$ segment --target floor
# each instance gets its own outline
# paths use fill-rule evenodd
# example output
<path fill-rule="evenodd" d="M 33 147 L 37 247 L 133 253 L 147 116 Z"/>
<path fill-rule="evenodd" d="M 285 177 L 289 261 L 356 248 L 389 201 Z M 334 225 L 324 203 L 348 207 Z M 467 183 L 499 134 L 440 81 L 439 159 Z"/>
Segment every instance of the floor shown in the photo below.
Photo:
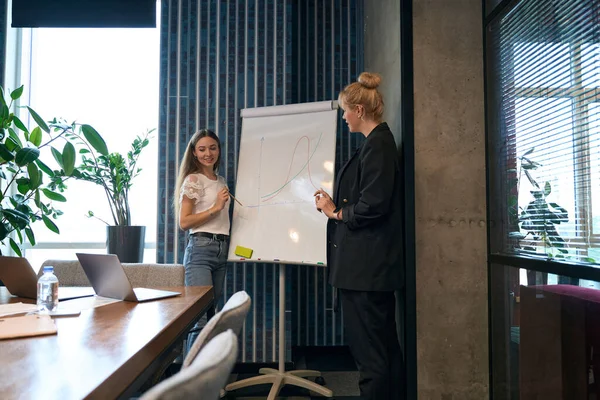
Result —
<path fill-rule="evenodd" d="M 295 369 L 309 369 L 321 371 L 325 382 L 325 386 L 333 391 L 335 400 L 360 400 L 358 388 L 358 374 L 356 367 L 347 347 L 306 347 L 293 349 L 293 355 L 295 363 Z M 262 385 L 249 388 L 243 388 L 228 394 L 226 399 L 247 400 L 265 399 L 269 393 L 270 385 Z M 308 390 L 291 386 L 286 386 L 281 390 L 278 399 L 285 400 L 325 399 L 321 395 L 311 394 Z M 232 374 L 231 380 L 244 379 L 255 375 L 251 374 Z"/>

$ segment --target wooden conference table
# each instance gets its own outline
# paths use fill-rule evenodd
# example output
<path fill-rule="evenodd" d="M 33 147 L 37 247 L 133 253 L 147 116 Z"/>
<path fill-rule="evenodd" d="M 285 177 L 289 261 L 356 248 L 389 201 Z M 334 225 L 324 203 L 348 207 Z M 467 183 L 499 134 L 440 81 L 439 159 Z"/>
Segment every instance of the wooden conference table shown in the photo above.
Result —
<path fill-rule="evenodd" d="M 4 340 L 0 340 L 0 399 L 113 399 L 130 397 L 160 367 L 161 363 L 184 337 L 195 321 L 213 302 L 213 290 L 211 286 L 201 287 L 174 287 L 161 289 L 178 291 L 183 294 L 176 297 L 140 303 L 126 302 L 121 301 L 95 308 L 82 311 L 79 317 L 56 318 L 58 335 Z M 5 287 L 0 287 L 0 305 L 17 301 L 32 302 L 10 296 Z"/>

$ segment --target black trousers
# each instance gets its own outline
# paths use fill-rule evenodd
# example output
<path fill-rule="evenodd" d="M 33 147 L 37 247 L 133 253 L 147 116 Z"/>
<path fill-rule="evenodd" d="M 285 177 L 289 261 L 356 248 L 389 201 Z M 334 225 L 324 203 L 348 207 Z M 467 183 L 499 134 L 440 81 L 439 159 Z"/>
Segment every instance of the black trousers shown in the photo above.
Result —
<path fill-rule="evenodd" d="M 367 400 L 398 400 L 405 399 L 405 385 L 404 358 L 398 340 L 395 318 L 395 299 L 394 292 L 374 292 L 340 289 L 345 332 L 353 357 L 357 365 L 359 373 L 359 386 L 361 398 Z"/>

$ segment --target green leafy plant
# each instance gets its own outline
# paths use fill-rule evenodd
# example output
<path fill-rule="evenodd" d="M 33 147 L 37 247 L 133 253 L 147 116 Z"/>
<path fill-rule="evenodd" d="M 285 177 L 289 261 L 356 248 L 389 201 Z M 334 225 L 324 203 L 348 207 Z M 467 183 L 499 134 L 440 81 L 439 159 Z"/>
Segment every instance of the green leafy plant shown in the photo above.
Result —
<path fill-rule="evenodd" d="M 62 194 L 66 188 L 65 181 L 80 175 L 80 170 L 75 167 L 76 159 L 76 148 L 74 143 L 80 141 L 74 131 L 75 125 L 55 120 L 47 124 L 30 106 L 17 106 L 18 109 L 26 111 L 37 125 L 28 129 L 23 121 L 11 111 L 18 102 L 23 93 L 23 86 L 11 92 L 6 99 L 4 91 L 0 86 L 0 244 L 9 245 L 17 255 L 22 256 L 22 246 L 26 239 L 33 247 L 36 243 L 35 236 L 31 226 L 34 222 L 42 221 L 46 228 L 58 234 L 60 230 L 54 221 L 63 213 L 55 207 L 55 203 L 66 202 L 66 197 Z M 41 151 L 45 148 L 49 148 L 54 158 L 60 164 L 60 169 L 54 170 L 41 160 Z M 104 142 L 99 136 L 91 138 L 95 142 Z"/>
<path fill-rule="evenodd" d="M 109 152 L 106 147 L 92 146 L 88 137 L 101 137 L 90 125 L 82 125 L 81 130 L 90 143 L 87 147 L 80 150 L 82 157 L 82 163 L 79 168 L 82 173 L 76 178 L 97 184 L 104 189 L 115 225 L 120 226 L 126 226 L 131 225 L 131 214 L 129 200 L 129 192 L 132 186 L 133 180 L 141 171 L 137 164 L 141 152 L 149 143 L 153 129 L 140 136 L 136 136 L 131 145 L 130 149 L 125 156 L 117 152 Z M 108 225 L 109 223 L 95 216 L 93 212 L 89 211 L 88 216 L 97 218 Z"/>
<path fill-rule="evenodd" d="M 510 183 L 511 189 L 516 189 L 516 194 L 511 190 L 509 197 L 509 217 L 511 226 L 519 226 L 519 231 L 510 232 L 510 237 L 522 243 L 530 239 L 531 243 L 522 246 L 523 250 L 537 253 L 536 245 L 541 242 L 548 250 L 547 255 L 551 258 L 564 258 L 568 253 L 566 242 L 559 233 L 556 226 L 569 220 L 568 210 L 554 202 L 549 202 L 548 198 L 552 191 L 552 185 L 548 180 L 541 186 L 531 173 L 543 165 L 527 157 L 535 150 L 532 148 L 519 158 L 520 166 L 518 178 L 513 179 Z M 522 175 L 526 176 L 533 188 L 530 192 L 534 199 L 524 208 L 518 206 L 519 186 Z M 557 252 L 553 253 L 554 248 Z"/>

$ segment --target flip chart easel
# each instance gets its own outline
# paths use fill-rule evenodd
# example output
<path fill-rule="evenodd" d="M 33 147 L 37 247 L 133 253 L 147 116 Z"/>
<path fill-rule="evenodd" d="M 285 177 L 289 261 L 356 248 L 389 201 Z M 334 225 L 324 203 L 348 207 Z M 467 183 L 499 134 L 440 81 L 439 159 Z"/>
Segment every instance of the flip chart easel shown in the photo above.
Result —
<path fill-rule="evenodd" d="M 231 391 L 245 387 L 266 384 L 273 384 L 267 400 L 274 400 L 284 385 L 299 386 L 328 397 L 333 395 L 332 390 L 304 378 L 321 376 L 320 371 L 308 370 L 285 371 L 285 328 L 286 266 L 290 264 L 324 266 L 326 261 L 326 216 L 316 211 L 314 204 L 314 192 L 320 188 L 332 193 L 335 160 L 335 141 L 337 126 L 337 101 L 320 102 L 256 108 L 242 110 L 242 131 L 235 194 L 244 206 L 236 202 L 233 214 L 230 247 L 228 258 L 231 262 L 271 263 L 279 265 L 279 318 L 278 331 L 279 349 L 278 369 L 262 368 L 258 376 L 231 383 L 224 390 Z"/>

